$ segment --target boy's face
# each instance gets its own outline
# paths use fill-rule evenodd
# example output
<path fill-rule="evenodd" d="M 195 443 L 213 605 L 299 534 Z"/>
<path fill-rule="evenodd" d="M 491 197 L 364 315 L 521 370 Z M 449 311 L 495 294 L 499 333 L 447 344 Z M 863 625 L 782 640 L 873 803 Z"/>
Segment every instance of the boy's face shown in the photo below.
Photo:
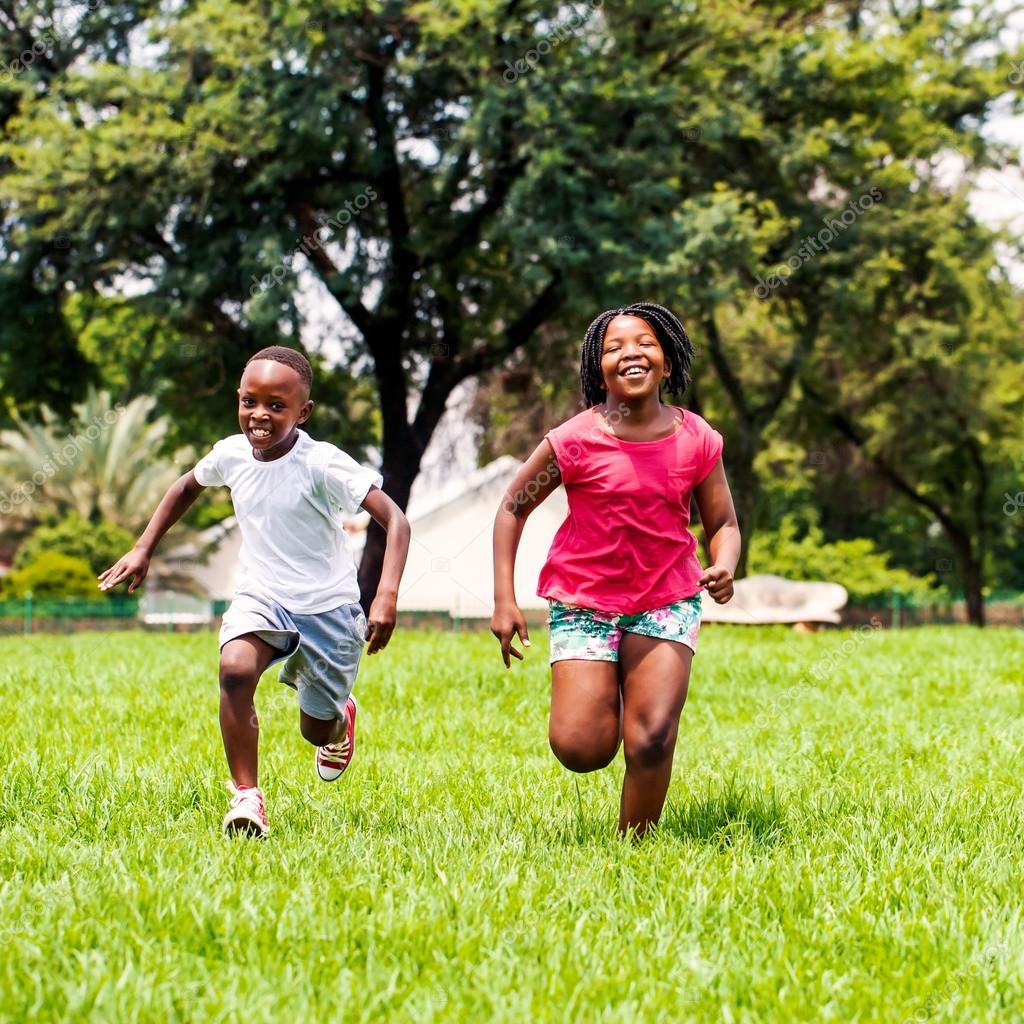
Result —
<path fill-rule="evenodd" d="M 240 427 L 251 445 L 257 458 L 264 460 L 275 458 L 289 450 L 293 442 L 296 426 L 307 420 L 313 407 L 305 384 L 299 373 L 287 365 L 268 359 L 259 359 L 249 364 L 244 370 L 238 390 L 239 402 L 238 414 Z"/>

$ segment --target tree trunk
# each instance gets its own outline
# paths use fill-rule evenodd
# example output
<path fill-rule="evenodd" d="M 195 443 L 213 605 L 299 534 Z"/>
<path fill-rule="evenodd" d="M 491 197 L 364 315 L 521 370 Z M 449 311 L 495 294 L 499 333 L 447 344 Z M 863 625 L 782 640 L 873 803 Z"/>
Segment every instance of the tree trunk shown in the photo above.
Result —
<path fill-rule="evenodd" d="M 397 450 L 385 444 L 382 490 L 404 511 L 407 507 L 412 485 L 419 471 L 422 452 L 428 439 L 421 444 L 408 444 Z M 372 518 L 367 531 L 365 544 L 358 571 L 361 606 L 367 613 L 375 595 L 380 578 L 386 546 L 386 531 Z"/>
<path fill-rule="evenodd" d="M 980 627 L 985 627 L 985 609 L 983 593 L 984 575 L 981 561 L 972 549 L 970 536 L 958 534 L 951 537 L 959 565 L 963 584 L 968 623 Z"/>
<path fill-rule="evenodd" d="M 741 552 L 735 575 L 736 580 L 747 576 L 748 554 L 751 540 L 757 528 L 757 511 L 759 500 L 759 484 L 754 467 L 754 461 L 760 445 L 760 436 L 744 432 L 739 441 L 728 453 L 728 477 L 736 511 L 741 538 Z"/>

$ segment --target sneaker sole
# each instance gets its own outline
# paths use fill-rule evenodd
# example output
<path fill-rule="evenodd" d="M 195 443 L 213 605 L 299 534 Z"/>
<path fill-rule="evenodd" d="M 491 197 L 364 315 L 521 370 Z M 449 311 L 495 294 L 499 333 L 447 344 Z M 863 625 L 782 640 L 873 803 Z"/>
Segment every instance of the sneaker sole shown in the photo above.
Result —
<path fill-rule="evenodd" d="M 270 829 L 256 820 L 243 815 L 232 817 L 228 815 L 225 819 L 222 826 L 224 834 L 230 836 L 248 836 L 256 838 L 262 838 L 268 835 Z"/>

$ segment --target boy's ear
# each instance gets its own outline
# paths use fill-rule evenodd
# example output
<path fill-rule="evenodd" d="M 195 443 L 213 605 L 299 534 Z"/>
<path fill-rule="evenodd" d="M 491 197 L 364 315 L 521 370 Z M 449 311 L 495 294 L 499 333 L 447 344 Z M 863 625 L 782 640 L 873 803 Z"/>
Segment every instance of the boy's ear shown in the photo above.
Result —
<path fill-rule="evenodd" d="M 300 412 L 298 422 L 301 423 L 305 423 L 309 417 L 315 404 L 312 400 L 307 400 L 304 404 Z"/>

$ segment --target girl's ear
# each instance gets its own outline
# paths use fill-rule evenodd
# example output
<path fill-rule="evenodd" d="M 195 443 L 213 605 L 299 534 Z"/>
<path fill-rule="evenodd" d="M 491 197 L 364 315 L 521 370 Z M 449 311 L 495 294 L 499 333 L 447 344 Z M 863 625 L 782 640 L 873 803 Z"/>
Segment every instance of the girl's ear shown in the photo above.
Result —
<path fill-rule="evenodd" d="M 667 358 L 664 360 L 663 379 L 667 379 L 670 377 L 672 370 L 671 362 Z"/>

